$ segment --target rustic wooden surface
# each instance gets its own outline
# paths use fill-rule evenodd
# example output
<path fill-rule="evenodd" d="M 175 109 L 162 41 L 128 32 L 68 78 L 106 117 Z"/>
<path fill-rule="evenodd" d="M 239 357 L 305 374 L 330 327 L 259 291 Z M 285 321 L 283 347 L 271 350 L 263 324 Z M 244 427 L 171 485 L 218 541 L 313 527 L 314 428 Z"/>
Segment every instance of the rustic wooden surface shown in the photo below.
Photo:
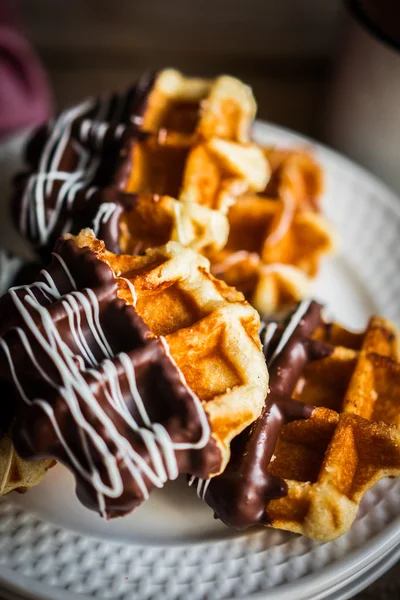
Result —
<path fill-rule="evenodd" d="M 328 93 L 334 55 L 342 33 L 341 0 L 88 0 L 71 0 L 64 2 L 49 0 L 21 0 L 20 4 L 27 30 L 48 71 L 58 108 L 105 89 L 122 89 L 139 75 L 143 70 L 174 66 L 188 73 L 211 75 L 226 72 L 242 78 L 252 85 L 259 104 L 259 116 L 317 137 L 323 114 L 324 101 Z M 400 597 L 400 564 L 358 596 L 356 600 L 393 600 Z"/>

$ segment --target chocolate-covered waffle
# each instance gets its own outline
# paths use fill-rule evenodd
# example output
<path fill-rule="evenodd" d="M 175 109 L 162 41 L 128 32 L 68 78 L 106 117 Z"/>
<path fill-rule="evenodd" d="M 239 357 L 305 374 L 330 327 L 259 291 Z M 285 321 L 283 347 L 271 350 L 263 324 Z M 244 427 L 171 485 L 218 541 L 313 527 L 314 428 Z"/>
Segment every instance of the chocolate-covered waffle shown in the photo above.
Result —
<path fill-rule="evenodd" d="M 261 314 L 268 314 L 280 308 L 287 306 L 310 294 L 312 279 L 317 273 L 321 257 L 333 251 L 335 244 L 335 235 L 332 227 L 319 212 L 319 199 L 322 189 L 322 169 L 307 151 L 265 148 L 264 153 L 271 167 L 271 178 L 263 191 L 257 194 L 245 194 L 232 205 L 228 214 L 230 232 L 226 246 L 220 251 L 210 255 L 212 272 L 229 284 L 240 289 Z"/>
<path fill-rule="evenodd" d="M 172 241 L 162 247 L 149 249 L 141 256 L 117 255 L 107 251 L 103 242 L 96 239 L 90 230 L 84 230 L 74 239 L 78 247 L 89 247 L 97 258 L 105 262 L 120 280 L 119 297 L 130 303 L 134 303 L 137 312 L 155 335 L 165 337 L 172 356 L 183 374 L 188 385 L 200 399 L 208 416 L 213 436 L 223 455 L 222 470 L 228 460 L 230 441 L 260 414 L 264 401 L 268 376 L 258 337 L 259 315 L 244 299 L 242 294 L 210 275 L 208 260 L 195 252 Z"/>
<path fill-rule="evenodd" d="M 150 329 L 140 315 L 143 291 L 138 284 L 132 257 L 109 255 L 107 262 L 96 249 L 102 244 L 87 232 L 76 239 L 61 239 L 57 245 L 51 262 L 35 284 L 11 289 L 1 301 L 0 344 L 0 377 L 16 407 L 16 419 L 13 429 L 13 441 L 20 456 L 25 459 L 54 458 L 67 465 L 76 476 L 78 496 L 84 504 L 108 517 L 126 514 L 147 498 L 151 489 L 192 470 L 207 477 L 220 471 L 228 459 L 230 434 L 218 429 L 215 415 L 225 402 L 242 422 L 241 430 L 259 414 L 267 384 L 267 373 L 256 337 L 258 322 L 256 313 L 250 306 L 234 302 L 230 317 L 235 318 L 235 307 L 239 311 L 223 343 L 233 345 L 240 325 L 244 335 L 254 334 L 250 343 L 258 368 L 253 365 L 249 380 L 229 389 L 226 379 L 223 394 L 218 394 L 212 378 L 202 380 L 209 397 L 200 399 L 173 357 L 173 336 L 164 336 L 161 330 L 161 317 L 167 320 L 168 306 L 163 314 L 162 293 L 158 293 L 158 330 L 147 316 Z M 204 294 L 197 301 L 197 309 L 210 316 L 210 326 L 217 325 L 229 302 L 215 293 L 213 298 Z M 208 366 L 232 379 L 234 373 L 223 367 L 223 356 L 231 356 L 229 350 L 209 359 Z M 195 349 L 206 338 L 198 336 L 193 326 L 192 343 Z M 188 288 L 184 293 L 190 311 L 196 306 Z M 187 252 L 196 257 L 195 253 L 171 242 L 176 254 Z M 174 333 L 179 336 L 182 324 L 175 322 Z M 153 261 L 147 272 L 149 282 L 154 271 Z M 145 265 L 141 263 L 141 276 L 146 280 Z M 172 274 L 174 262 L 170 260 L 167 271 Z M 156 260 L 161 265 L 162 248 Z M 238 319 L 247 319 L 247 328 Z M 206 271 L 206 265 L 202 264 L 200 272 Z M 168 329 L 174 315 L 169 315 Z"/>
<path fill-rule="evenodd" d="M 65 111 L 54 121 L 39 129 L 30 141 L 26 150 L 26 172 L 16 177 L 12 202 L 12 212 L 18 229 L 46 258 L 59 235 L 67 232 L 78 233 L 82 227 L 91 226 L 99 231 L 100 224 L 114 250 L 126 250 L 126 243 L 132 250 L 136 245 L 143 247 L 150 234 L 164 241 L 174 239 L 185 245 L 202 248 L 202 242 L 210 250 L 218 249 L 225 244 L 227 235 L 227 220 L 223 215 L 206 207 L 192 206 L 183 211 L 177 201 L 170 197 L 162 199 L 156 187 L 146 190 L 152 197 L 128 193 L 125 187 L 126 173 L 132 166 L 127 150 L 134 142 L 140 144 L 150 136 L 140 129 L 149 93 L 155 81 L 154 77 L 142 77 L 134 87 L 119 95 L 109 95 L 96 99 L 89 99 L 81 104 Z M 153 224 L 142 222 L 143 205 L 157 213 Z M 138 160 L 136 172 L 141 173 L 146 167 Z M 162 164 L 164 171 L 168 171 L 169 164 Z M 143 233 L 143 239 L 136 237 Z"/>
<path fill-rule="evenodd" d="M 207 481 L 190 480 L 196 483 L 198 492 L 226 524 L 239 529 L 258 524 L 289 530 L 323 541 L 333 539 L 347 532 L 355 518 L 360 501 L 367 490 L 384 476 L 400 476 L 400 371 L 397 329 L 389 322 L 376 316 L 372 318 L 365 332 L 358 334 L 351 333 L 336 324 L 325 324 L 321 316 L 321 306 L 315 302 L 303 301 L 285 324 L 269 321 L 263 329 L 262 335 L 270 377 L 269 390 L 262 416 L 233 441 L 231 460 L 223 474 Z"/>

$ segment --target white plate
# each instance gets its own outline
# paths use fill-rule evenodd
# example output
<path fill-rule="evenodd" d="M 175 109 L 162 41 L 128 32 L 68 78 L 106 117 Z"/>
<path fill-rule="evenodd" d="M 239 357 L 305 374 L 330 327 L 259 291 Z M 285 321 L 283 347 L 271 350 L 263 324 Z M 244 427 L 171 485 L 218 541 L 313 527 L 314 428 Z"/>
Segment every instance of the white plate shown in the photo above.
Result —
<path fill-rule="evenodd" d="M 235 534 L 213 519 L 211 512 L 181 480 L 167 486 L 129 517 L 107 523 L 80 506 L 75 498 L 71 476 L 59 465 L 49 473 L 41 485 L 24 496 L 12 495 L 0 502 L 0 584 L 15 595 L 44 600 L 80 599 L 92 597 L 115 600 L 184 599 L 261 598 L 279 600 L 320 600 L 324 598 L 345 598 L 385 569 L 397 555 L 400 539 L 400 481 L 385 480 L 368 493 L 362 503 L 357 520 L 349 533 L 332 543 L 319 544 L 298 536 L 274 530 Z M 349 326 L 362 327 L 372 312 L 378 312 L 400 323 L 400 202 L 389 190 L 370 175 L 349 161 L 311 141 L 277 127 L 258 122 L 255 135 L 263 144 L 312 145 L 327 174 L 327 189 L 324 199 L 324 211 L 336 225 L 341 235 L 341 249 L 338 257 L 325 261 L 316 286 L 316 295 L 327 302 L 334 316 Z"/>

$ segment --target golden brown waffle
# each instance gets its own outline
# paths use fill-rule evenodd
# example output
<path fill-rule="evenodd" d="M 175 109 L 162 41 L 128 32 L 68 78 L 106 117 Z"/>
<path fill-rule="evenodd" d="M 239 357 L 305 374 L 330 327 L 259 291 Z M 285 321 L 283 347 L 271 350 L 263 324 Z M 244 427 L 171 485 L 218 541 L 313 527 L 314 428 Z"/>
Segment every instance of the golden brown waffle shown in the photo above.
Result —
<path fill-rule="evenodd" d="M 244 193 L 261 191 L 265 186 L 269 177 L 269 169 L 268 164 L 260 148 L 254 144 L 240 144 L 216 138 L 211 139 L 192 148 L 188 156 L 183 175 L 182 186 L 178 197 L 183 201 L 195 202 L 226 213 L 230 206 Z"/>
<path fill-rule="evenodd" d="M 0 496 L 5 495 L 12 491 L 24 492 L 39 483 L 46 473 L 49 468 L 55 464 L 55 461 L 47 459 L 38 461 L 28 461 L 21 459 L 15 450 L 11 439 L 8 435 L 4 435 L 0 440 Z"/>
<path fill-rule="evenodd" d="M 294 398 L 317 407 L 310 419 L 289 423 L 283 427 L 269 470 L 271 474 L 282 477 L 288 486 L 288 496 L 270 502 L 265 511 L 273 527 L 296 532 L 321 541 L 331 540 L 345 533 L 354 521 L 362 496 L 379 480 L 388 476 L 400 476 L 400 393 L 399 334 L 394 325 L 385 319 L 373 316 L 364 334 L 354 334 L 335 324 L 317 331 L 315 337 L 334 345 L 334 352 L 330 356 L 308 364 L 297 384 Z"/>
<path fill-rule="evenodd" d="M 149 131 L 157 131 L 161 128 L 187 134 L 195 133 L 205 139 L 215 137 L 243 143 L 248 142 L 250 127 L 256 113 L 256 104 L 250 88 L 235 78 L 225 75 L 212 80 L 186 77 L 174 69 L 166 69 L 157 75 L 148 99 L 142 122 L 143 129 Z"/>
<path fill-rule="evenodd" d="M 264 149 L 271 166 L 271 178 L 263 192 L 256 194 L 246 194 L 237 200 L 230 209 L 228 215 L 230 230 L 228 241 L 223 250 L 211 255 L 211 269 L 214 274 L 242 291 L 250 302 L 263 314 L 269 314 L 310 294 L 311 280 L 317 273 L 321 257 L 333 251 L 335 246 L 335 235 L 332 227 L 318 211 L 318 202 L 322 187 L 322 170 L 312 157 L 305 152 Z"/>
<path fill-rule="evenodd" d="M 147 250 L 144 256 L 115 255 L 107 251 L 103 242 L 96 239 L 90 230 L 84 230 L 74 239 L 79 247 L 89 247 L 100 259 L 108 264 L 118 279 L 119 297 L 129 304 L 133 303 L 137 311 L 154 334 L 165 336 L 172 356 L 181 370 L 188 384 L 201 400 L 208 415 L 213 436 L 223 453 L 225 465 L 229 458 L 229 446 L 232 439 L 259 416 L 267 393 L 268 375 L 258 336 L 260 323 L 258 314 L 244 299 L 240 293 L 210 275 L 208 259 L 172 241 L 161 247 Z"/>

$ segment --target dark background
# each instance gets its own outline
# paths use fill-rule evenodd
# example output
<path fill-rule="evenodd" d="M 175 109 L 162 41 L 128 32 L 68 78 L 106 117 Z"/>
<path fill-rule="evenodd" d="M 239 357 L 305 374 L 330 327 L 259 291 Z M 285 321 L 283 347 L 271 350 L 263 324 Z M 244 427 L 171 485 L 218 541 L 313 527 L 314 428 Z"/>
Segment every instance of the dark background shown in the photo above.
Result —
<path fill-rule="evenodd" d="M 311 134 L 317 134 L 323 99 L 332 69 L 332 59 L 340 42 L 342 0 L 71 0 L 63 2 L 51 0 L 20 0 L 20 6 L 28 32 L 50 75 L 59 108 L 102 90 L 123 88 L 145 70 L 173 66 L 189 74 L 214 75 L 225 72 L 242 78 L 253 87 L 259 106 L 259 116 Z"/>

